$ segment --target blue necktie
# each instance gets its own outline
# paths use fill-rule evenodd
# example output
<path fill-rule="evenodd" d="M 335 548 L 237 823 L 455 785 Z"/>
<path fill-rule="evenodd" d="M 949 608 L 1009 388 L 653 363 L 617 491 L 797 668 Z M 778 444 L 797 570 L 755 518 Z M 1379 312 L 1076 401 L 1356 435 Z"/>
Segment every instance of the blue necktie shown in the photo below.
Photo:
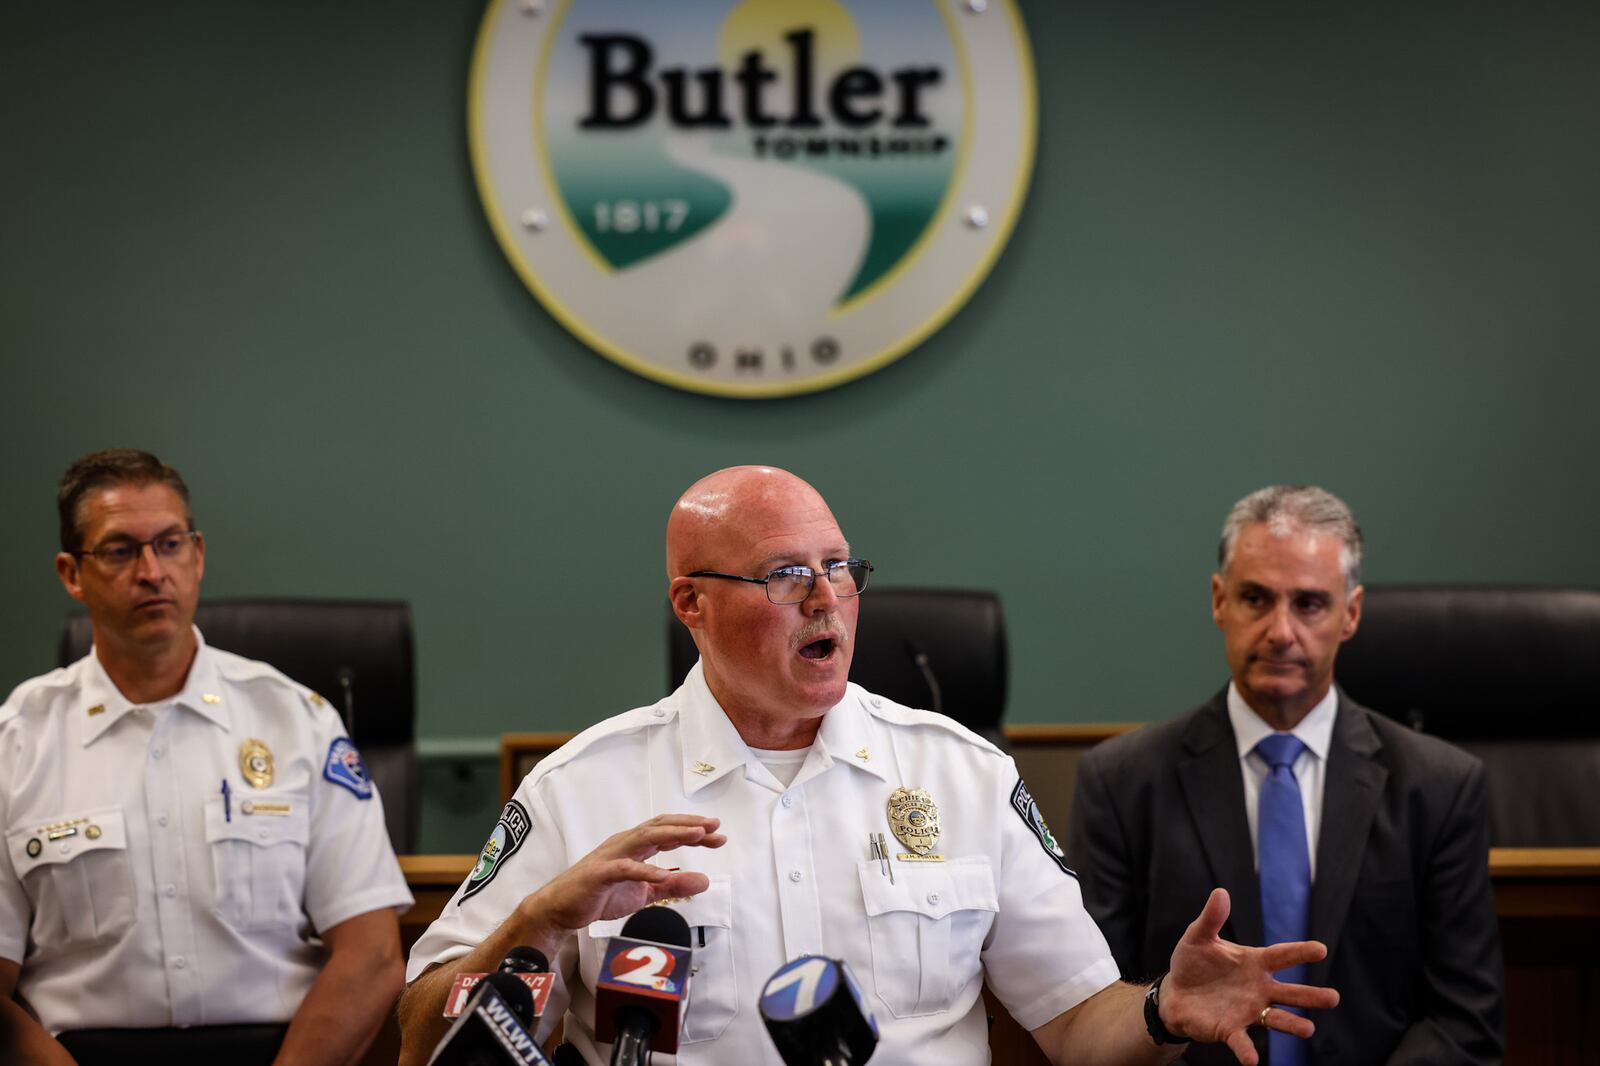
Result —
<path fill-rule="evenodd" d="M 1266 945 L 1307 939 L 1311 882 L 1309 853 L 1301 792 L 1292 765 L 1306 747 L 1295 735 L 1279 733 L 1264 738 L 1255 749 L 1271 767 L 1261 789 L 1258 808 L 1258 851 L 1264 939 Z M 1310 1061 L 1309 1048 L 1304 1040 L 1276 1030 L 1268 1031 L 1269 1066 L 1303 1066 Z M 1308 967 L 1301 965 L 1278 971 L 1276 977 L 1283 982 L 1304 983 Z"/>

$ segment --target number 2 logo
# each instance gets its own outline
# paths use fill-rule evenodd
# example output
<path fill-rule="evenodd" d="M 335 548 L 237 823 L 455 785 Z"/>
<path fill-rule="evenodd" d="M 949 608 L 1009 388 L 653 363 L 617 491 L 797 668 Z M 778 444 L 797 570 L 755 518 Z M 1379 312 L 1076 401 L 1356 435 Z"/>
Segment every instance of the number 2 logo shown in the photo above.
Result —
<path fill-rule="evenodd" d="M 632 948 L 615 958 L 612 963 L 612 975 L 615 980 L 652 987 L 661 979 L 671 974 L 674 964 L 673 956 L 656 946 L 640 945 Z"/>

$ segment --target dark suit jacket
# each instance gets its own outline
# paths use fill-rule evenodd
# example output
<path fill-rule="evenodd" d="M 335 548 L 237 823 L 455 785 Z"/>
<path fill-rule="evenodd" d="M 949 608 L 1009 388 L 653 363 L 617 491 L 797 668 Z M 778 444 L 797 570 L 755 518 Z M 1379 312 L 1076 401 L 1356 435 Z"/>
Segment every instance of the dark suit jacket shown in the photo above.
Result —
<path fill-rule="evenodd" d="M 1315 1063 L 1409 1064 L 1493 1063 L 1503 1056 L 1503 972 L 1487 862 L 1488 838 L 1484 773 L 1479 760 L 1435 738 L 1421 735 L 1353 703 L 1341 691 L 1327 764 L 1311 905 L 1310 936 L 1327 944 L 1329 956 L 1310 968 L 1308 982 L 1339 989 L 1340 1007 L 1311 1013 L 1318 1030 L 1310 1042 Z M 1222 936 L 1249 946 L 1263 943 L 1260 893 L 1244 804 L 1241 769 L 1223 691 L 1191 714 L 1102 743 L 1082 759 L 1066 842 L 1068 862 L 1078 873 L 1088 909 L 1100 925 L 1126 978 L 1145 980 L 1165 970 L 1175 945 L 1216 885 L 1229 889 L 1233 912 Z M 1235 1063 L 1225 1045 L 1191 1045 L 1186 1063 Z M 1252 1029 L 1264 1058 L 1265 1037 Z"/>

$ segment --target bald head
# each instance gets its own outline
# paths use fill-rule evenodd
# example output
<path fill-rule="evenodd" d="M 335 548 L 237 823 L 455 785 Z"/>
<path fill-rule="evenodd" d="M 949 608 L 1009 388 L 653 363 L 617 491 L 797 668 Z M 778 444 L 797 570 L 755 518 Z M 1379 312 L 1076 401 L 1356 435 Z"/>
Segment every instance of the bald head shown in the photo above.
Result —
<path fill-rule="evenodd" d="M 668 519 L 666 539 L 666 562 L 668 579 L 702 569 L 714 569 L 729 565 L 727 554 L 738 550 L 758 531 L 779 530 L 819 519 L 837 525 L 827 504 L 811 485 L 785 470 L 763 466 L 740 466 L 721 469 L 697 481 L 679 497 Z"/>
<path fill-rule="evenodd" d="M 825 501 L 813 487 L 791 473 L 770 467 L 748 466 L 723 469 L 698 481 L 681 496 L 668 520 L 666 543 L 669 595 L 676 616 L 691 632 L 699 651 L 706 685 L 745 740 L 758 748 L 783 749 L 809 745 L 825 712 L 844 698 L 859 602 L 848 588 L 842 597 L 833 579 L 815 580 L 802 600 L 774 604 L 760 580 L 781 568 L 803 567 L 818 575 L 850 557 L 849 546 Z"/>

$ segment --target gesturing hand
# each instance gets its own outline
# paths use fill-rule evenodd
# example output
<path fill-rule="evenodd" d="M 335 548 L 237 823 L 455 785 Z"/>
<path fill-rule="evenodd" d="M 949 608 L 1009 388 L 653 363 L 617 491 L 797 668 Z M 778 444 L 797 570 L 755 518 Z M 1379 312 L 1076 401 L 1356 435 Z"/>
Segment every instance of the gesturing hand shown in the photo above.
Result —
<path fill-rule="evenodd" d="M 1315 941 L 1287 942 L 1263 948 L 1246 947 L 1221 939 L 1219 934 L 1231 911 L 1227 890 L 1216 888 L 1200 914 L 1188 928 L 1171 956 L 1171 968 L 1160 991 L 1160 1011 L 1163 1022 L 1172 1033 L 1197 1041 L 1226 1043 L 1243 1066 L 1255 1066 L 1259 1059 L 1246 1030 L 1260 1023 L 1305 1039 L 1315 1031 L 1312 1021 L 1284 1009 L 1265 1010 L 1275 1004 L 1312 1008 L 1336 1007 L 1340 996 L 1335 989 L 1278 982 L 1272 973 L 1290 966 L 1317 961 L 1327 955 L 1325 945 Z"/>
<path fill-rule="evenodd" d="M 719 819 L 666 813 L 610 837 L 577 863 L 528 896 L 518 905 L 530 922 L 556 939 L 595 921 L 623 917 L 661 899 L 694 895 L 709 888 L 709 879 L 702 873 L 674 872 L 644 861 L 659 853 L 685 846 L 722 847 L 727 837 L 717 832 Z"/>

